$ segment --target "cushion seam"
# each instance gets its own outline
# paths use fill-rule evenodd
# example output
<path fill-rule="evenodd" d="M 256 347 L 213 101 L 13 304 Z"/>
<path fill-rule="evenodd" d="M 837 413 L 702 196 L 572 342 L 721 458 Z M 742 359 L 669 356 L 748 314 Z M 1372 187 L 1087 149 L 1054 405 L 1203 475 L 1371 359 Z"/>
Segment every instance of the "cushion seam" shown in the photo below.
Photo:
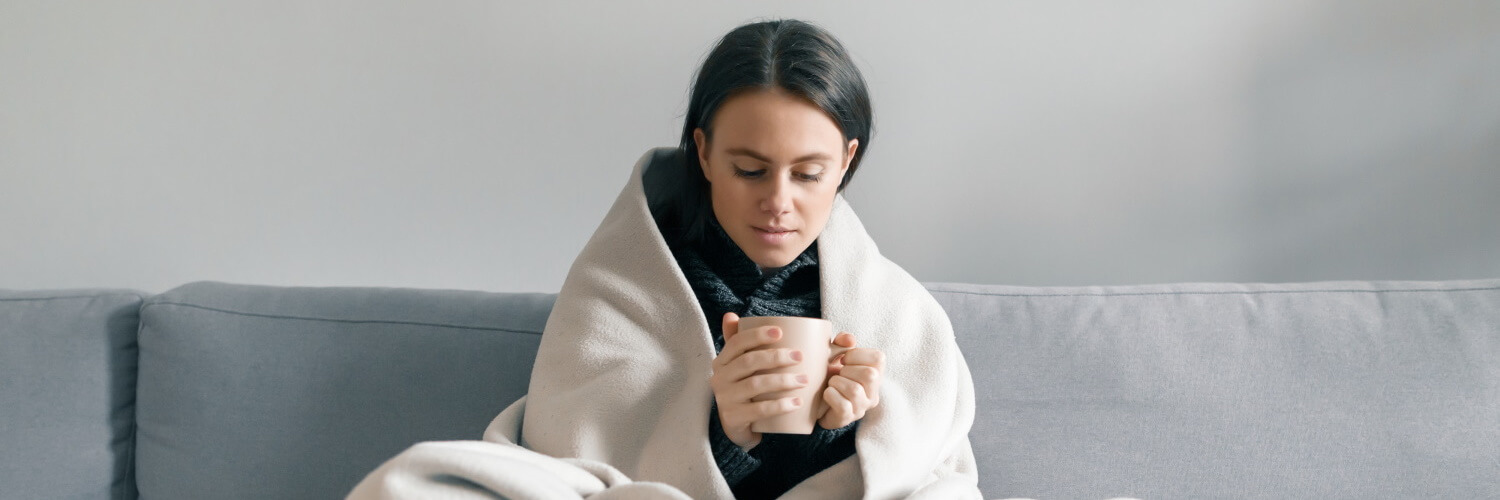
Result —
<path fill-rule="evenodd" d="M 159 301 L 146 304 L 141 309 L 143 314 L 146 308 L 157 305 L 173 305 L 238 315 L 277 319 L 287 319 L 344 323 L 373 323 L 439 327 L 506 332 L 522 334 L 541 335 L 541 332 L 519 329 L 425 322 L 390 320 L 361 320 L 284 315 L 244 312 L 185 303 Z"/>
<path fill-rule="evenodd" d="M 934 293 L 941 293 L 1006 297 L 1093 297 L 1116 296 L 1153 296 L 1176 295 L 1242 295 L 1275 294 L 1355 293 L 1394 293 L 1417 292 L 1460 292 L 1483 291 L 1498 291 L 1500 287 L 1485 287 L 1481 288 L 1435 289 L 1382 289 L 1372 290 L 1350 289 L 1294 290 L 1256 290 L 1234 291 L 1211 291 L 1143 292 L 1093 293 L 1064 294 L 1028 293 L 1000 293 L 937 289 L 928 291 Z"/>
<path fill-rule="evenodd" d="M 143 301 L 148 298 L 139 294 L 121 293 L 110 293 L 106 294 L 84 295 L 61 296 L 43 297 L 22 297 L 0 298 L 0 301 L 40 301 L 62 299 L 99 298 L 100 297 L 133 297 Z"/>

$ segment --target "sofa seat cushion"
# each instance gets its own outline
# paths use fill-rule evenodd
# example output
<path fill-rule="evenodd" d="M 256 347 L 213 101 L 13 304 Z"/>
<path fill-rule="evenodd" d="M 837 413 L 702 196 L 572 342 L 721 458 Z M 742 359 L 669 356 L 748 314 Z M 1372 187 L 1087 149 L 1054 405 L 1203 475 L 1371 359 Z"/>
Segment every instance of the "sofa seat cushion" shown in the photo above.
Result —
<path fill-rule="evenodd" d="M 430 440 L 479 439 L 490 420 L 525 392 L 537 345 L 554 295 L 358 287 L 284 287 L 199 282 L 187 284 L 151 298 L 141 309 L 139 404 L 137 414 L 137 478 L 143 499 L 342 498 L 367 472 L 416 442 Z"/>

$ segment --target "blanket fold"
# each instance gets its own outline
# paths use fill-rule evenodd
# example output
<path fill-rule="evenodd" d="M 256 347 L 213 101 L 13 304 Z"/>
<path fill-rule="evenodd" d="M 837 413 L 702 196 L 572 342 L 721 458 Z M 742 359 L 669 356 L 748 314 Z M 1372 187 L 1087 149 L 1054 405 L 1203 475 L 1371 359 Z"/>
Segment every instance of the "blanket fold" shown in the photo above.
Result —
<path fill-rule="evenodd" d="M 627 184 L 571 268 L 545 327 L 527 395 L 501 413 L 484 433 L 484 440 L 419 443 L 376 469 L 349 494 L 352 498 L 733 498 L 728 485 L 718 472 L 707 437 L 711 365 L 716 353 L 706 317 L 650 214 L 643 175 L 650 168 L 672 168 L 679 157 L 677 148 L 655 148 L 639 159 Z M 975 412 L 972 380 L 944 311 L 917 281 L 881 254 L 841 194 L 817 243 L 823 316 L 839 330 L 855 334 L 860 346 L 880 348 L 887 356 L 880 405 L 866 414 L 855 434 L 856 455 L 825 469 L 788 491 L 782 498 L 979 498 L 976 467 L 967 436 Z"/>

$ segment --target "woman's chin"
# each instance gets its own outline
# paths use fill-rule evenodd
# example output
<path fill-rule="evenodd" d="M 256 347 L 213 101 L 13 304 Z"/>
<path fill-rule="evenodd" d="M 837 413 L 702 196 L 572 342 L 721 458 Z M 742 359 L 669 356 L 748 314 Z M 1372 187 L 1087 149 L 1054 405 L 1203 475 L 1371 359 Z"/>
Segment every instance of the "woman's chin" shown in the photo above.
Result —
<path fill-rule="evenodd" d="M 783 250 L 779 249 L 775 251 L 761 253 L 751 256 L 751 260 L 761 268 L 779 268 L 790 264 L 805 248 L 805 247 L 793 253 L 788 250 Z"/>

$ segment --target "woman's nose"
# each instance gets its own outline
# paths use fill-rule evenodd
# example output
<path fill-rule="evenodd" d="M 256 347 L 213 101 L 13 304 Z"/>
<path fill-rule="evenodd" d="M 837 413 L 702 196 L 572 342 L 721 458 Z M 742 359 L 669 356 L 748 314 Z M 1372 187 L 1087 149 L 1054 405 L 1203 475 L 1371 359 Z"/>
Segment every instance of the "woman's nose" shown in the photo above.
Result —
<path fill-rule="evenodd" d="M 792 190 L 788 179 L 781 178 L 776 178 L 769 184 L 768 191 L 762 199 L 761 206 L 762 210 L 772 214 L 780 214 L 790 212 L 792 205 Z"/>

